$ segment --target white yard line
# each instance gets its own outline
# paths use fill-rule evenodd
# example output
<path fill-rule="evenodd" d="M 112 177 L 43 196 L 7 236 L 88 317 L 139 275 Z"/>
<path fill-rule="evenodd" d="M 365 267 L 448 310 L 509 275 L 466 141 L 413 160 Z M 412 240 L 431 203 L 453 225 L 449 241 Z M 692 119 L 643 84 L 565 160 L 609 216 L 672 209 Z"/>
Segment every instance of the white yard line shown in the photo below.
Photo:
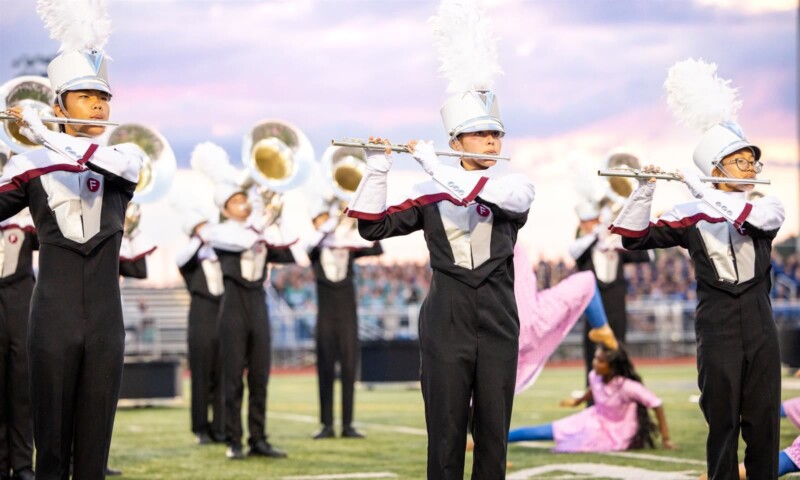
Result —
<path fill-rule="evenodd" d="M 669 463 L 674 463 L 696 465 L 705 467 L 707 462 L 699 460 L 665 456 L 632 452 L 626 451 L 624 452 L 608 452 L 600 453 L 603 455 L 626 458 L 657 461 Z"/>
<path fill-rule="evenodd" d="M 426 436 L 428 432 L 424 429 L 372 423 L 356 422 L 355 425 L 363 428 L 420 436 Z M 268 417 L 278 419 L 294 421 L 304 423 L 319 424 L 319 417 L 279 412 L 268 412 Z"/>
<path fill-rule="evenodd" d="M 341 479 L 345 480 L 350 479 L 365 479 L 388 478 L 397 478 L 396 474 L 389 472 L 366 472 L 362 473 L 327 474 L 322 475 L 302 476 L 297 476 L 283 477 L 283 480 L 328 480 Z"/>

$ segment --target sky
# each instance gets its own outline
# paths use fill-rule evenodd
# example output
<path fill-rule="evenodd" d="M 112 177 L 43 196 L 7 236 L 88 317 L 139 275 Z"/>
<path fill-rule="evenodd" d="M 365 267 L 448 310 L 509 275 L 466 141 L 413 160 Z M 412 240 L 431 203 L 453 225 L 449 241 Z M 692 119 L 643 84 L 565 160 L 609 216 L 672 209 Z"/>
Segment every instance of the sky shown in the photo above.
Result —
<path fill-rule="evenodd" d="M 765 167 L 761 177 L 774 181 L 762 191 L 782 197 L 788 214 L 778 239 L 797 234 L 800 215 L 798 148 L 798 2 L 786 0 L 478 0 L 499 38 L 499 61 L 505 73 L 494 83 L 507 133 L 502 151 L 513 159 L 499 170 L 529 174 L 537 188 L 537 196 L 520 239 L 534 258 L 564 258 L 575 231 L 576 184 L 597 181 L 594 174 L 612 151 L 624 150 L 669 170 L 688 165 L 700 133 L 676 124 L 666 105 L 663 83 L 669 66 L 691 56 L 719 64 L 718 75 L 732 80 L 744 102 L 738 118 L 749 140 L 763 148 Z M 286 2 L 185 0 L 109 0 L 109 8 L 114 30 L 106 50 L 111 55 L 112 119 L 125 123 L 143 123 L 160 131 L 171 143 L 181 168 L 188 168 L 191 149 L 207 139 L 223 146 L 238 166 L 243 135 L 260 119 L 279 119 L 296 125 L 309 137 L 319 158 L 332 139 L 380 134 L 399 142 L 417 138 L 430 139 L 443 148 L 446 141 L 439 114 L 448 81 L 440 76 L 429 19 L 437 11 L 435 0 L 295 0 Z M 50 55 L 58 48 L 36 15 L 34 0 L 0 0 L 0 80 L 19 74 L 12 61 L 24 55 Z M 191 173 L 180 171 L 172 192 L 159 204 L 146 205 L 142 224 L 164 248 L 153 265 L 169 270 L 172 252 L 183 239 L 166 202 L 180 192 L 196 193 L 204 183 Z M 400 196 L 425 175 L 411 159 L 400 156 L 392 169 L 391 188 Z M 389 258 L 425 258 L 421 235 L 388 243 Z M 666 183 L 657 189 L 655 211 L 689 198 L 684 186 Z M 308 187 L 287 195 L 300 231 L 309 228 L 303 207 Z"/>

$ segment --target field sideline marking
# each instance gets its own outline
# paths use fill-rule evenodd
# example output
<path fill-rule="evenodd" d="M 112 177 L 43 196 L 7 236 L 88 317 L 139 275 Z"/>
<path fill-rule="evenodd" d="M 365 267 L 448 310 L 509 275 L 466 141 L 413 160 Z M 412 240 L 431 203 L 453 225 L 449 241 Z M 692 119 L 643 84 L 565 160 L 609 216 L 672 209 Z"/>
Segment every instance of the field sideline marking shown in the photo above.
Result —
<path fill-rule="evenodd" d="M 615 457 L 657 461 L 675 464 L 687 464 L 705 466 L 705 461 L 675 457 L 665 456 L 631 452 L 596 452 L 597 454 Z M 356 422 L 357 425 L 366 428 L 397 433 L 402 433 L 419 436 L 427 436 L 427 430 L 410 427 L 396 426 L 372 423 Z M 312 416 L 278 412 L 268 412 L 268 416 L 272 418 L 287 420 L 305 423 L 318 424 L 320 420 L 316 417 Z M 547 449 L 552 448 L 552 442 L 516 442 L 515 445 L 531 448 Z"/>
<path fill-rule="evenodd" d="M 328 474 L 308 476 L 297 476 L 283 477 L 283 480 L 305 480 L 350 479 L 359 479 L 388 478 L 397 478 L 396 474 L 389 472 L 375 472 L 373 473 L 356 473 L 334 474 Z"/>
<path fill-rule="evenodd" d="M 387 425 L 362 422 L 354 422 L 361 427 L 377 430 L 421 436 L 427 436 L 427 431 L 423 429 L 408 427 Z M 319 424 L 319 418 L 311 416 L 278 412 L 268 412 L 268 417 L 299 422 L 304 423 Z"/>

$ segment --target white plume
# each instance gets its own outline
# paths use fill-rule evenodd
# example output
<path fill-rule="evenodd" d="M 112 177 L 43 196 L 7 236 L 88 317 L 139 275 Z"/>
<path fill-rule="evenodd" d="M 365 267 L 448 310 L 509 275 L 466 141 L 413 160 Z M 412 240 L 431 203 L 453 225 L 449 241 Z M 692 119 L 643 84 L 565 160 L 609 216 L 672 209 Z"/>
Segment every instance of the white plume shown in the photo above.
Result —
<path fill-rule="evenodd" d="M 218 211 L 214 205 L 213 200 L 213 189 L 209 188 L 200 188 L 195 184 L 186 184 L 181 187 L 171 189 L 169 197 L 169 205 L 181 215 L 191 212 L 196 212 L 210 219 L 215 218 L 215 215 Z"/>
<path fill-rule="evenodd" d="M 503 72 L 498 62 L 496 45 L 497 39 L 493 32 L 492 22 L 479 11 L 475 0 L 442 0 L 436 16 L 430 19 L 436 39 L 435 43 L 441 63 L 440 72 L 449 80 L 448 93 L 456 93 L 472 90 L 490 90 L 496 77 Z"/>
<path fill-rule="evenodd" d="M 192 152 L 190 163 L 194 169 L 204 174 L 215 183 L 226 182 L 238 183 L 240 172 L 231 165 L 228 155 L 224 149 L 218 145 L 212 142 L 204 142 L 197 145 Z"/>
<path fill-rule="evenodd" d="M 107 11 L 106 0 L 38 0 L 36 9 L 49 32 L 51 38 L 62 42 L 61 51 L 89 49 L 94 50 L 102 50 L 106 44 L 111 32 L 111 21 Z"/>
<path fill-rule="evenodd" d="M 724 121 L 735 121 L 737 112 L 743 103 L 738 97 L 738 90 L 730 86 L 730 81 L 716 76 L 717 65 L 713 63 L 707 63 L 701 59 L 697 60 L 690 58 L 674 65 L 670 68 L 664 86 L 667 93 L 667 102 L 678 122 L 703 132 Z"/>

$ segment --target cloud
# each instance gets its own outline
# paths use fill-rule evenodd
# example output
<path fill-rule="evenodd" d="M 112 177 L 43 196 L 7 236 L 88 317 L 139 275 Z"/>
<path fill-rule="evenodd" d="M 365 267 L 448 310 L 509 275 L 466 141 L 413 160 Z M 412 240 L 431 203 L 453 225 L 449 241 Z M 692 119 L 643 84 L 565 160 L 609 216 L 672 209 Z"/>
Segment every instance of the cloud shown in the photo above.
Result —
<path fill-rule="evenodd" d="M 319 156 L 332 138 L 383 135 L 400 142 L 411 138 L 434 139 L 441 148 L 446 141 L 439 116 L 447 82 L 440 76 L 428 19 L 435 11 L 435 2 L 365 2 L 361 0 L 270 2 L 240 0 L 235 2 L 138 0 L 110 3 L 114 29 L 108 49 L 115 59 L 109 70 L 115 94 L 112 119 L 151 125 L 170 139 L 180 165 L 187 166 L 190 150 L 202 140 L 215 140 L 237 160 L 243 134 L 260 119 L 277 118 L 294 123 L 309 136 Z M 597 161 L 618 145 L 638 150 L 644 158 L 672 167 L 688 160 L 696 133 L 675 126 L 665 107 L 662 83 L 671 64 L 691 56 L 719 63 L 720 73 L 740 88 L 744 104 L 739 119 L 749 137 L 763 145 L 766 157 L 780 166 L 781 178 L 797 179 L 797 145 L 797 6 L 783 0 L 680 0 L 664 2 L 622 0 L 567 2 L 533 2 L 522 0 L 482 0 L 500 38 L 499 57 L 506 74 L 498 79 L 496 90 L 508 132 L 506 149 L 515 159 L 506 169 L 524 168 L 540 187 L 540 196 L 531 214 L 531 229 L 572 221 L 572 162 Z M 10 62 L 22 54 L 54 53 L 58 45 L 47 37 L 30 1 L 4 2 L 0 25 L 0 77 L 9 78 L 16 73 Z M 543 237 L 554 244 L 541 249 L 556 255 L 571 235 L 573 224 L 565 224 L 560 231 Z M 413 162 L 398 161 L 395 169 L 419 174 Z M 782 231 L 797 232 L 796 213 L 789 213 L 790 222 Z M 796 193 L 788 193 L 786 203 L 797 206 Z"/>
<path fill-rule="evenodd" d="M 787 12 L 796 11 L 798 5 L 795 0 L 696 0 L 698 5 L 716 7 L 723 9 L 737 11 L 749 14 L 756 14 L 774 12 Z"/>

